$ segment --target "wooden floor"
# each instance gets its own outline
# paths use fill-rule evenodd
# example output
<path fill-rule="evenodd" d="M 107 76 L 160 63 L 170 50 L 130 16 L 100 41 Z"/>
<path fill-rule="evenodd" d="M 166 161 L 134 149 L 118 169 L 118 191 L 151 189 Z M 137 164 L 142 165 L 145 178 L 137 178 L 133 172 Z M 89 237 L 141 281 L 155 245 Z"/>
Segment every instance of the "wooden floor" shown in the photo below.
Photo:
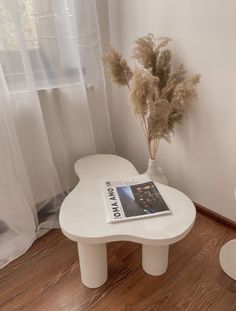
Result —
<path fill-rule="evenodd" d="M 147 311 L 162 310 L 168 311 L 185 310 L 202 311 L 206 310 L 223 311 L 236 311 L 236 283 L 224 274 L 220 268 L 218 258 L 220 247 L 227 241 L 236 237 L 236 232 L 229 228 L 217 223 L 203 215 L 199 214 L 197 220 L 191 233 L 184 240 L 170 247 L 169 269 L 163 276 L 153 277 L 144 273 L 141 266 L 141 249 L 139 244 L 126 242 L 110 243 L 108 247 L 109 277 L 107 283 L 99 289 L 88 289 L 82 285 L 80 277 L 80 270 L 77 252 L 76 244 L 65 238 L 59 230 L 54 230 L 35 242 L 27 253 L 0 271 L 0 310 L 10 311 L 15 310 L 52 311 L 97 310 L 116 311 L 143 310 Z"/>

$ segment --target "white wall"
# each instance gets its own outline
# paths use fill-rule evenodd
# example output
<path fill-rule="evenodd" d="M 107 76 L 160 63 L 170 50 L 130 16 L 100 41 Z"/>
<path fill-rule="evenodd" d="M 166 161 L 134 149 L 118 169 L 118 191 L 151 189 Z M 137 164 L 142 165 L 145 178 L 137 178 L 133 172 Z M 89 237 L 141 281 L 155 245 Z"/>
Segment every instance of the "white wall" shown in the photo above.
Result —
<path fill-rule="evenodd" d="M 152 32 L 158 35 L 174 38 L 172 45 L 176 61 L 183 62 L 187 70 L 191 73 L 201 73 L 202 77 L 198 92 L 198 99 L 193 105 L 188 118 L 182 125 L 176 128 L 176 133 L 170 145 L 163 141 L 160 145 L 158 158 L 161 165 L 164 169 L 171 185 L 185 192 L 195 201 L 231 219 L 236 221 L 236 202 L 234 198 L 234 190 L 236 186 L 236 48 L 236 0 L 230 0 L 136 0 L 109 0 L 111 36 L 113 45 L 123 53 L 125 57 L 129 56 L 133 41 L 139 36 Z M 118 153 L 132 161 L 140 171 L 144 171 L 147 161 L 147 154 L 143 137 L 138 124 L 133 115 L 127 99 L 127 90 L 113 87 L 113 113 L 112 117 L 113 135 Z"/>

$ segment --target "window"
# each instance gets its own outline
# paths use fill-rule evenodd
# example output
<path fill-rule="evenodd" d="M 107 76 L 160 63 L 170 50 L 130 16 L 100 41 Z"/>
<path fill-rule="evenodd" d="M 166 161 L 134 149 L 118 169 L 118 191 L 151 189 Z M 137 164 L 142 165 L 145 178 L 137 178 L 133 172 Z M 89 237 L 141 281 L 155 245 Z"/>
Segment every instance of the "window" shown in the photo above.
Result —
<path fill-rule="evenodd" d="M 32 0 L 18 0 L 20 18 L 21 22 L 22 28 L 24 32 L 27 44 L 31 48 L 38 48 L 38 41 L 36 29 L 35 21 L 33 17 L 33 9 Z M 17 42 L 15 35 L 15 28 L 12 22 L 5 4 L 2 0 L 0 3 L 0 17 L 1 21 L 0 36 L 0 49 L 3 50 L 5 49 L 11 51 L 17 50 L 18 47 Z"/>
<path fill-rule="evenodd" d="M 0 0 L 0 60 L 10 92 L 28 89 L 29 84 L 26 78 L 25 70 L 30 70 L 37 89 L 56 87 L 66 84 L 74 83 L 79 81 L 77 45 L 76 40 L 76 27 L 74 9 L 74 1 L 70 0 Z"/>

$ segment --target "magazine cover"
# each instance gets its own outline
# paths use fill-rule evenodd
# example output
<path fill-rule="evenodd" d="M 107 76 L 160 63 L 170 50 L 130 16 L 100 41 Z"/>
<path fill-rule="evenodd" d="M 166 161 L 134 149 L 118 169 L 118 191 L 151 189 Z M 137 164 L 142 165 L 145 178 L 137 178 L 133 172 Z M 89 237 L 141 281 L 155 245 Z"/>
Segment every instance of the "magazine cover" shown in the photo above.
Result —
<path fill-rule="evenodd" d="M 121 221 L 132 220 L 140 218 L 148 217 L 172 213 L 161 196 L 154 182 L 148 179 L 142 180 L 144 179 L 138 180 L 140 179 L 134 177 L 129 180 L 123 181 L 109 181 L 105 182 L 104 193 L 106 210 L 107 214 L 107 222 L 110 223 Z"/>

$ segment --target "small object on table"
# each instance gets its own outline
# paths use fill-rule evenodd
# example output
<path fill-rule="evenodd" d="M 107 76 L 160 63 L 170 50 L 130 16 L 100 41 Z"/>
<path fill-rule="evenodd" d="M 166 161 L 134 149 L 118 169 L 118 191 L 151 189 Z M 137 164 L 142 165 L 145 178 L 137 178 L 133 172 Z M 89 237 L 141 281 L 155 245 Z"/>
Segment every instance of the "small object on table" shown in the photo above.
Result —
<path fill-rule="evenodd" d="M 165 202 L 173 213 L 169 215 L 153 217 L 126 222 L 122 222 L 113 224 L 106 223 L 104 205 L 104 200 L 101 185 L 101 181 L 108 180 L 121 180 L 138 174 L 134 166 L 127 160 L 118 156 L 105 154 L 103 155 L 94 155 L 83 158 L 79 160 L 75 163 L 75 171 L 80 180 L 78 184 L 73 190 L 65 199 L 62 205 L 59 218 L 62 231 L 68 238 L 76 242 L 78 246 L 82 282 L 88 287 L 93 288 L 99 287 L 105 283 L 107 278 L 107 262 L 106 243 L 116 241 L 130 241 L 142 244 L 142 264 L 144 271 L 149 274 L 157 276 L 166 272 L 168 265 L 168 254 L 169 246 L 185 237 L 189 232 L 193 226 L 196 215 L 196 210 L 191 200 L 181 192 L 168 186 L 160 184 L 156 184 Z"/>
<path fill-rule="evenodd" d="M 108 223 L 113 223 L 123 221 L 135 220 L 143 218 L 159 216 L 168 214 L 172 214 L 168 206 L 167 206 L 155 184 L 150 178 L 144 174 L 131 177 L 121 181 L 107 181 L 104 183 L 102 183 L 103 192 L 104 196 L 104 202 L 106 214 L 106 219 Z"/>

